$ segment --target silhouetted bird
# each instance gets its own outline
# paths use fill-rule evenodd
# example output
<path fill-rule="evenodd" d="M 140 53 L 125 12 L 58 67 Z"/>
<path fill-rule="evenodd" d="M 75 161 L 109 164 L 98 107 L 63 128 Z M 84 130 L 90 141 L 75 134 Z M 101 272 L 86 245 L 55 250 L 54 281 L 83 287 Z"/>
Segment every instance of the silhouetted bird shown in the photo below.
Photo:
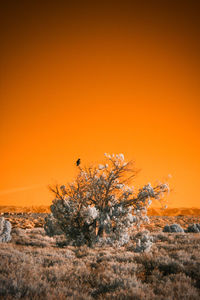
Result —
<path fill-rule="evenodd" d="M 79 166 L 81 162 L 80 158 L 78 158 L 77 162 L 76 160 L 76 165 Z"/>

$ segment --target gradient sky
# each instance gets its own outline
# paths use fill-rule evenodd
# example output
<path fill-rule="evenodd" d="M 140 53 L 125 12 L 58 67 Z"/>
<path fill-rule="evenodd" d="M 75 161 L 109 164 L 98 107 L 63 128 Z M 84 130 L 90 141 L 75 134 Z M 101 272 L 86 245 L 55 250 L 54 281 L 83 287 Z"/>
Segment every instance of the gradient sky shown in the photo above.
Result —
<path fill-rule="evenodd" d="M 58 183 L 63 184 L 71 180 L 78 173 L 74 164 L 79 156 L 83 164 L 101 162 L 104 153 L 123 153 L 128 161 L 133 159 L 137 168 L 142 169 L 134 183 L 136 187 L 149 182 L 153 183 L 157 180 L 165 180 L 168 174 L 172 175 L 170 181 L 173 191 L 169 197 L 169 205 L 173 207 L 200 207 L 199 189 L 200 171 L 200 93 L 199 89 L 200 51 L 200 26 L 198 1 L 126 1 L 72 1 L 68 5 L 66 1 L 2 1 L 0 12 L 0 112 L 0 160 L 1 170 L 0 193 L 0 205 L 47 205 L 51 203 L 52 197 L 47 188 L 48 184 Z"/>

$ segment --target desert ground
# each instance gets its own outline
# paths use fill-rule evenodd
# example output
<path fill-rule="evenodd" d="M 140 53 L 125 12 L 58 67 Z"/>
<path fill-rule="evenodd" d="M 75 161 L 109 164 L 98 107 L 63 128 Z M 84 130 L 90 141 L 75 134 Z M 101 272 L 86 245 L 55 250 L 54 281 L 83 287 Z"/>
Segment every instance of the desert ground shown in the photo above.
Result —
<path fill-rule="evenodd" d="M 20 208 L 1 206 L 0 214 L 12 223 L 12 238 L 10 242 L 0 244 L 0 299 L 139 299 L 192 299 L 200 299 L 200 233 L 163 233 L 163 227 L 167 224 L 180 224 L 184 230 L 191 224 L 200 222 L 200 209 L 184 209 L 177 208 L 165 210 L 153 209 L 149 211 L 150 224 L 143 226 L 140 230 L 148 230 L 152 238 L 153 244 L 149 253 L 137 253 L 133 252 L 136 232 L 132 234 L 130 242 L 125 246 L 120 248 L 108 247 L 74 247 L 65 245 L 63 236 L 48 237 L 43 228 L 45 216 L 50 212 L 48 207 L 33 208 Z"/>

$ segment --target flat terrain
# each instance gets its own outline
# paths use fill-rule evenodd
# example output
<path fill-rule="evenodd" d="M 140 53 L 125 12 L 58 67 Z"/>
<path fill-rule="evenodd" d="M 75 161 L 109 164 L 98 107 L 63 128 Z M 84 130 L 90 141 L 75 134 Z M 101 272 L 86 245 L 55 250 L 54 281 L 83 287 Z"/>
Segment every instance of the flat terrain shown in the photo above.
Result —
<path fill-rule="evenodd" d="M 148 215 L 150 219 L 150 225 L 145 225 L 145 228 L 151 231 L 158 231 L 162 229 L 166 224 L 171 224 L 176 223 L 181 225 L 185 230 L 189 224 L 196 223 L 200 223 L 200 209 L 196 208 L 172 208 L 164 210 L 153 208 L 149 210 Z M 12 228 L 20 227 L 18 228 L 29 229 L 36 227 L 43 227 L 45 218 L 50 212 L 50 208 L 45 206 L 35 207 L 14 207 L 0 206 L 0 216 L 3 216 L 12 223 Z"/>
<path fill-rule="evenodd" d="M 200 223 L 200 215 L 150 216 L 150 223 L 140 230 L 148 229 L 153 238 L 153 244 L 150 253 L 137 253 L 133 251 L 135 243 L 135 232 L 132 233 L 130 242 L 123 248 L 106 247 L 96 248 L 64 246 L 64 237 L 60 236 L 51 238 L 46 236 L 43 228 L 44 220 L 46 213 L 32 212 L 21 213 L 17 212 L 8 213 L 4 210 L 1 215 L 12 222 L 12 242 L 0 244 L 0 299 L 139 299 L 186 299 L 200 299 L 200 233 L 163 233 L 162 228 L 167 224 L 179 223 L 185 230 L 189 224 Z"/>

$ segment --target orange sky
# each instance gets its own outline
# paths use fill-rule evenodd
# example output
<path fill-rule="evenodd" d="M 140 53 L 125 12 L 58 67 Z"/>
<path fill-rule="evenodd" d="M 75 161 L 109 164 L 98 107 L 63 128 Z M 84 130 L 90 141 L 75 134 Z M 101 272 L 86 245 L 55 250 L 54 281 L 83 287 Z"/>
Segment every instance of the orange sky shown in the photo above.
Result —
<path fill-rule="evenodd" d="M 158 179 L 162 180 L 169 174 L 173 175 L 170 183 L 174 190 L 169 197 L 169 206 L 200 207 L 199 193 L 200 165 L 200 143 L 199 134 L 200 130 L 199 73 L 199 44 L 200 28 L 197 1 L 148 1 L 144 2 L 108 1 L 68 4 L 60 1 L 48 2 L 42 4 L 38 1 L 14 3 L 6 1 L 1 9 L 0 88 L 0 156 L 1 162 L 0 205 L 47 205 L 51 203 L 52 197 L 47 188 L 48 183 L 65 183 L 71 180 L 77 171 L 73 163 L 80 157 L 83 164 L 102 161 L 104 153 L 123 153 L 128 161 L 133 159 L 141 170 L 135 183 L 136 187 L 149 182 L 153 183 Z"/>

